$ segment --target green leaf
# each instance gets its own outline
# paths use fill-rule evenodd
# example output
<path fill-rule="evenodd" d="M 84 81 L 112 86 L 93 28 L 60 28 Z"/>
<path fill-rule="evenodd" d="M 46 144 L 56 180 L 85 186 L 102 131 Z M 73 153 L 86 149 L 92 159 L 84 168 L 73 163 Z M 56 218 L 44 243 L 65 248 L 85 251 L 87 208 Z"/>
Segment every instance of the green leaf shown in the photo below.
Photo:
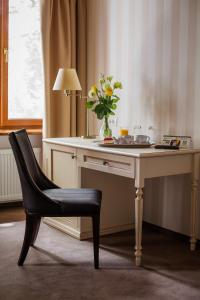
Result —
<path fill-rule="evenodd" d="M 110 97 L 107 101 L 107 105 L 111 106 L 113 103 L 112 99 Z"/>
<path fill-rule="evenodd" d="M 104 107 L 102 104 L 97 104 L 95 107 L 95 112 L 97 113 L 102 111 Z"/>
<path fill-rule="evenodd" d="M 97 116 L 98 119 L 102 120 L 104 117 L 105 116 L 104 111 L 98 111 Z"/>
<path fill-rule="evenodd" d="M 99 102 L 104 102 L 104 97 L 100 96 L 99 97 Z"/>
<path fill-rule="evenodd" d="M 96 101 L 87 101 L 85 105 L 86 105 L 86 108 L 91 109 L 93 106 L 95 102 Z"/>

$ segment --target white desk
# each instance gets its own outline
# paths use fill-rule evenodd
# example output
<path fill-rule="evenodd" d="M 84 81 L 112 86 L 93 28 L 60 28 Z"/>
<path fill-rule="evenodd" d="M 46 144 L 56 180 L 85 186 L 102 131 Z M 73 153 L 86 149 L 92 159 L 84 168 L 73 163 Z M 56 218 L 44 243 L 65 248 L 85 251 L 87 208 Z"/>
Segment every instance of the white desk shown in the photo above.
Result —
<path fill-rule="evenodd" d="M 68 180 L 69 186 L 77 187 L 81 187 L 81 168 L 85 168 L 127 177 L 132 178 L 136 189 L 135 206 L 135 251 L 136 265 L 141 265 L 142 247 L 142 229 L 143 207 L 143 194 L 144 182 L 146 178 L 165 176 L 191 173 L 191 223 L 190 246 L 191 250 L 195 250 L 196 243 L 197 221 L 197 194 L 199 177 L 200 161 L 200 149 L 178 150 L 157 150 L 153 148 L 134 149 L 126 148 L 106 148 L 100 147 L 92 140 L 84 140 L 80 138 L 50 138 L 43 140 L 44 150 L 44 169 L 49 178 L 54 179 L 59 176 Z M 65 225 L 72 228 L 70 233 L 73 234 L 73 225 L 81 231 L 84 226 L 84 221 L 76 220 L 75 224 L 66 224 L 62 217 L 59 221 L 48 217 L 46 222 L 64 231 Z M 65 168 L 65 163 L 67 163 L 68 168 Z M 56 172 L 56 166 L 59 166 Z"/>

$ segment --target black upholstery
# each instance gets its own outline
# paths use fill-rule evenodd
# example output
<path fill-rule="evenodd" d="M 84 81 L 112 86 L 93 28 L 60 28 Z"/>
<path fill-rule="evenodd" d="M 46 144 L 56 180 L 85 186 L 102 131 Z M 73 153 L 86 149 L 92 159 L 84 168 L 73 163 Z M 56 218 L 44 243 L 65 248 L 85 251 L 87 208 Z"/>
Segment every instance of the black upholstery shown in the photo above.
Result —
<path fill-rule="evenodd" d="M 97 269 L 99 265 L 99 232 L 100 214 L 101 200 L 102 196 L 100 191 L 93 189 L 62 189 L 57 186 L 46 177 L 40 168 L 35 156 L 29 139 L 26 130 L 24 129 L 9 134 L 9 139 L 15 158 L 17 165 L 21 183 L 23 198 L 23 203 L 26 214 L 26 227 L 24 241 L 18 263 L 18 265 L 23 265 L 29 249 L 29 247 L 33 245 L 37 237 L 41 219 L 41 217 L 53 216 L 57 217 L 66 216 L 64 217 L 75 216 L 87 216 L 92 217 L 93 225 L 94 264 Z"/>
<path fill-rule="evenodd" d="M 99 191 L 92 189 L 47 189 L 49 190 L 44 190 L 43 193 L 48 197 L 59 204 L 61 208 L 62 213 L 64 214 L 66 213 L 71 216 L 77 216 L 77 214 L 82 216 L 86 216 L 96 214 L 99 212 L 100 199 L 100 195 Z"/>

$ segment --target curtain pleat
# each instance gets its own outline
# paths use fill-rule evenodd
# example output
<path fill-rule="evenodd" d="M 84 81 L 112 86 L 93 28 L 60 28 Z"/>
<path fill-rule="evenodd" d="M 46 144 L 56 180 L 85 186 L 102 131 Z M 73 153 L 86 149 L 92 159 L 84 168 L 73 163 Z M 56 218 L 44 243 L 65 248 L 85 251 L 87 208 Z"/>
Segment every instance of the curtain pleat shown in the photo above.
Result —
<path fill-rule="evenodd" d="M 41 22 L 42 44 L 43 55 L 44 75 L 45 97 L 43 131 L 43 137 L 58 137 L 82 135 L 85 131 L 85 110 L 84 101 L 74 97 L 67 97 L 60 91 L 53 91 L 52 89 L 59 68 L 76 68 L 84 92 L 85 91 L 87 74 L 86 65 L 86 44 L 85 40 L 86 30 L 86 1 L 76 0 L 40 0 L 41 14 Z M 78 19 L 80 16 L 81 22 Z"/>

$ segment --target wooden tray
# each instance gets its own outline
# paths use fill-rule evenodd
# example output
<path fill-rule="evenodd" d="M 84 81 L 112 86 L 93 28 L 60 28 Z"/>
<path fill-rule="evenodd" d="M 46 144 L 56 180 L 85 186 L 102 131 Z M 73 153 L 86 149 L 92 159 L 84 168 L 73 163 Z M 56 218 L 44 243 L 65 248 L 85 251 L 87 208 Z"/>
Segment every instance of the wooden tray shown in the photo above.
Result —
<path fill-rule="evenodd" d="M 120 148 L 148 148 L 152 146 L 153 144 L 150 143 L 146 144 L 107 144 L 99 143 L 98 145 L 101 147 L 105 147 Z"/>

